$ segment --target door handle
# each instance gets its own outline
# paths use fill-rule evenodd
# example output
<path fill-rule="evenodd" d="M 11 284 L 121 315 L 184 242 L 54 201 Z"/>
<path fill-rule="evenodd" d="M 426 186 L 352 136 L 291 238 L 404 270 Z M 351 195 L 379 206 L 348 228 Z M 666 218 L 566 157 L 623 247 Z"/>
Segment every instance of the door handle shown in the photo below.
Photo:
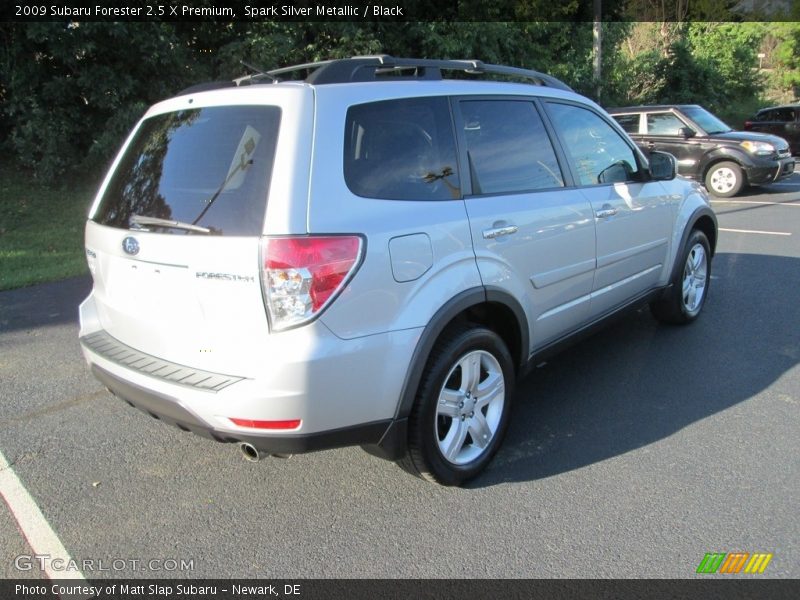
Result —
<path fill-rule="evenodd" d="M 504 227 L 494 228 L 483 230 L 482 234 L 484 239 L 494 239 L 499 237 L 516 233 L 518 230 L 518 226 L 506 226 Z"/>
<path fill-rule="evenodd" d="M 608 218 L 617 214 L 617 208 L 605 208 L 600 210 L 596 211 L 596 218 L 601 219 Z"/>

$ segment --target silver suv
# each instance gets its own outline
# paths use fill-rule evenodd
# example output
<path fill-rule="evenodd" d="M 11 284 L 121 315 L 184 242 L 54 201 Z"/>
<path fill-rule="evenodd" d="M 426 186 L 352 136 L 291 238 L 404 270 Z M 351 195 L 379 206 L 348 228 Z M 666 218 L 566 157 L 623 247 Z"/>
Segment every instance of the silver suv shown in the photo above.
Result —
<path fill-rule="evenodd" d="M 152 107 L 129 136 L 97 193 L 85 228 L 86 252 L 95 287 L 80 308 L 82 350 L 94 374 L 115 395 L 156 418 L 218 441 L 237 443 L 249 459 L 357 444 L 427 479 L 454 486 L 476 476 L 497 452 L 509 419 L 514 382 L 545 355 L 622 310 L 649 302 L 656 318 L 680 324 L 696 320 L 707 296 L 718 225 L 701 186 L 676 177 L 673 157 L 655 152 L 646 157 L 606 112 L 559 81 L 542 73 L 472 61 L 413 60 L 379 56 L 329 61 L 264 72 L 228 83 L 199 86 Z"/>

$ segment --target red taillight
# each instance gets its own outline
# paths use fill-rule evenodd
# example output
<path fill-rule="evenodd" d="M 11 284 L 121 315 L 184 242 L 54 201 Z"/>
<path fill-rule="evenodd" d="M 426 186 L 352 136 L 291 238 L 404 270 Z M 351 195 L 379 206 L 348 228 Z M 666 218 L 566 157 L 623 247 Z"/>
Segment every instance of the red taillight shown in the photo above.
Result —
<path fill-rule="evenodd" d="M 282 329 L 296 325 L 308 320 L 324 307 L 335 294 L 343 288 L 348 277 L 357 265 L 361 250 L 361 238 L 357 236 L 299 236 L 268 238 L 264 239 L 262 280 L 273 329 Z"/>
<path fill-rule="evenodd" d="M 228 418 L 237 426 L 261 429 L 288 430 L 300 428 L 301 421 L 300 419 L 292 420 L 278 420 L 274 421 L 242 419 L 238 418 Z"/>
<path fill-rule="evenodd" d="M 746 121 L 744 124 L 744 129 L 747 130 L 751 128 L 752 126 L 752 122 L 750 121 Z"/>

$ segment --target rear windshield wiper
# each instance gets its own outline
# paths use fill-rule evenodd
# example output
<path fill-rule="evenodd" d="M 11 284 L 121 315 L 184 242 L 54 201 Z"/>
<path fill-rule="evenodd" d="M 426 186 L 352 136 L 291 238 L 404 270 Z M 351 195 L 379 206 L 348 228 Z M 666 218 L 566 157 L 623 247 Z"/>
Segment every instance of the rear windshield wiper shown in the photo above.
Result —
<path fill-rule="evenodd" d="M 132 215 L 129 219 L 129 224 L 141 226 L 151 225 L 159 227 L 188 230 L 189 231 L 207 234 L 213 233 L 211 229 L 189 223 L 155 217 L 151 217 L 140 215 Z"/>

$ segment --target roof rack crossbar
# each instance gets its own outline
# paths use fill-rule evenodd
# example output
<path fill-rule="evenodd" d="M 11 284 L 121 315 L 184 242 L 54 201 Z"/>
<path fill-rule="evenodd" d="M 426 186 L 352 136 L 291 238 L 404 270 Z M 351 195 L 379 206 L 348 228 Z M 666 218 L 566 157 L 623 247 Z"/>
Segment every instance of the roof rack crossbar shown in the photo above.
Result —
<path fill-rule="evenodd" d="M 307 70 L 318 69 L 337 61 L 337 59 L 329 60 L 306 63 L 280 68 L 267 71 L 268 74 L 274 77 L 280 75 L 286 74 L 303 70 Z"/>

